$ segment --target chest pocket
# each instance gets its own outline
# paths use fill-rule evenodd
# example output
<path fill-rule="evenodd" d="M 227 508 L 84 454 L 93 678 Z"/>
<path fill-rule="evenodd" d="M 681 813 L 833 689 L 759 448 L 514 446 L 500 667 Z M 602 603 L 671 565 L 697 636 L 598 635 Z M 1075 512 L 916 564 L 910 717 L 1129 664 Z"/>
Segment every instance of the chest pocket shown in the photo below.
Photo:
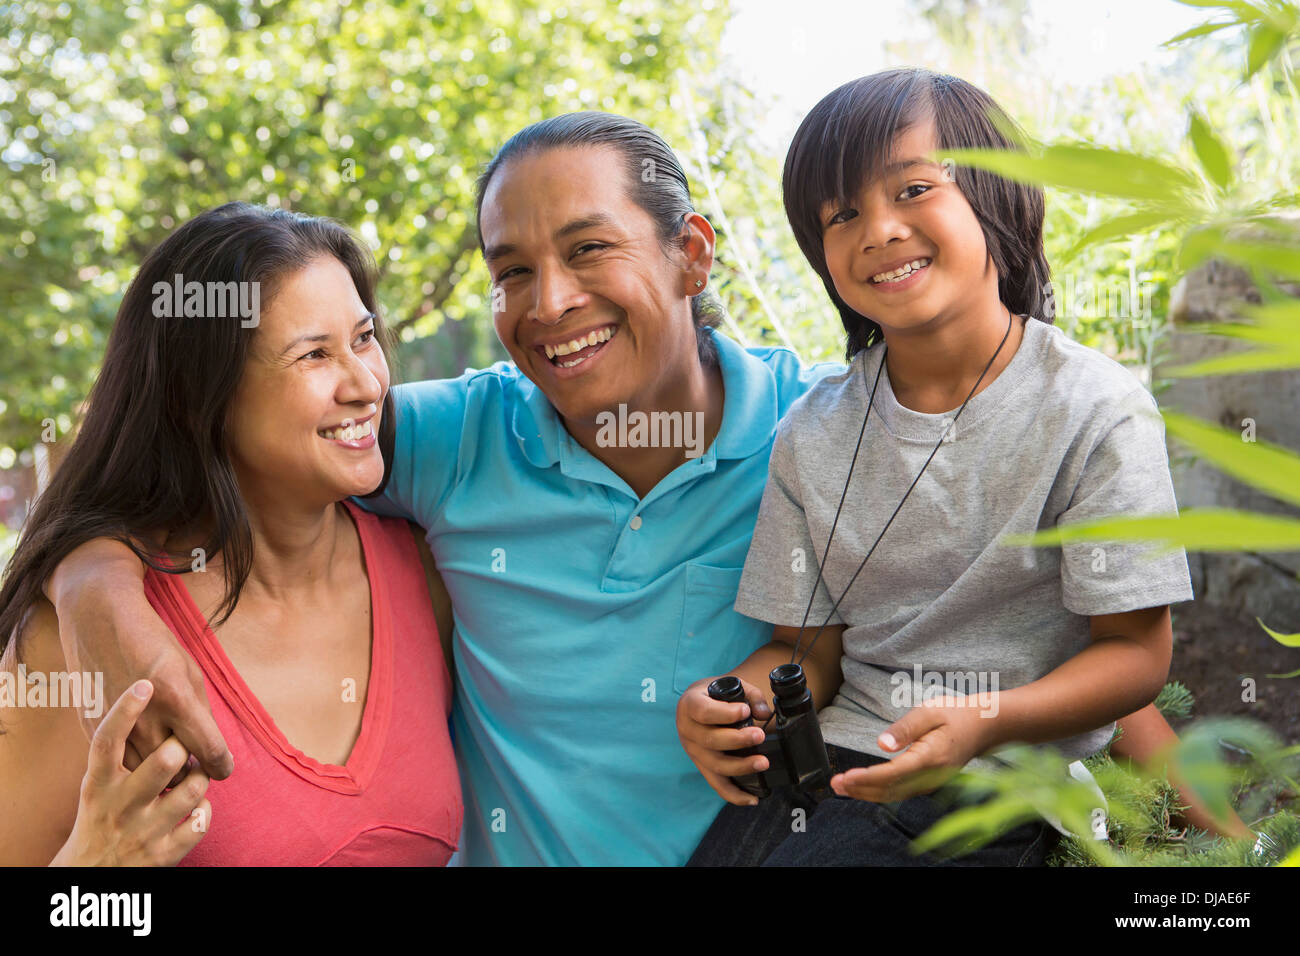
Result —
<path fill-rule="evenodd" d="M 771 625 L 748 618 L 733 609 L 742 572 L 742 568 L 728 568 L 688 563 L 685 575 L 685 589 L 673 679 L 673 690 L 680 695 L 694 682 L 706 676 L 715 676 L 728 672 L 744 661 L 753 651 L 770 640 Z"/>

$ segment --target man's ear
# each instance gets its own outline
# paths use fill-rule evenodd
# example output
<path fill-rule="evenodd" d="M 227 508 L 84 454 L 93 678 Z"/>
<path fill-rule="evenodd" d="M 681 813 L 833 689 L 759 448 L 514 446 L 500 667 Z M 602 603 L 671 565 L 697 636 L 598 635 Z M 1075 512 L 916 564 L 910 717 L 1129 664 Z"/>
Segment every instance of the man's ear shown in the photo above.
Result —
<path fill-rule="evenodd" d="M 683 267 L 687 296 L 694 296 L 702 292 L 708 281 L 713 261 L 716 236 L 713 228 L 706 218 L 695 212 L 684 215 L 683 230 L 678 243 Z"/>

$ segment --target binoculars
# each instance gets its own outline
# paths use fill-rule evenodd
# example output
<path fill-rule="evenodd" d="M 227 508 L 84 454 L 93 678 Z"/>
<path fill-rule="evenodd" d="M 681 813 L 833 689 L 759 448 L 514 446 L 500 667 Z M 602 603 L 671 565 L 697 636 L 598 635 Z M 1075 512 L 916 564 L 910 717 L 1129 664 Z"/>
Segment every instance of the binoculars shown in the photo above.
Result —
<path fill-rule="evenodd" d="M 773 790 L 788 787 L 808 793 L 828 786 L 831 775 L 827 753 L 811 695 L 807 688 L 805 675 L 800 665 L 792 663 L 778 666 L 769 674 L 775 715 L 763 743 L 726 752 L 731 756 L 744 757 L 762 755 L 769 760 L 768 770 L 731 779 L 742 790 L 761 799 L 770 795 Z M 711 682 L 707 689 L 709 697 L 724 702 L 745 702 L 745 695 L 739 677 L 725 676 Z M 748 717 L 729 726 L 738 729 L 754 725 L 752 718 Z"/>

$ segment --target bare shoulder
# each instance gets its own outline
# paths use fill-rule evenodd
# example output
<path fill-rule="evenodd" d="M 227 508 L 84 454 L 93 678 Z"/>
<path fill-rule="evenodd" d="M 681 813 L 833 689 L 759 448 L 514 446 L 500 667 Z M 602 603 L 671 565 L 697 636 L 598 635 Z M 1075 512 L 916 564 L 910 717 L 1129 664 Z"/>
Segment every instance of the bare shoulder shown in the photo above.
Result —
<path fill-rule="evenodd" d="M 20 633 L 0 658 L 0 776 L 0 865 L 45 865 L 68 837 L 76 816 L 81 782 L 87 763 L 89 744 L 78 717 L 78 709 L 95 711 L 95 681 L 75 680 L 76 700 L 70 700 L 68 692 L 72 685 L 60 644 L 57 616 L 52 605 L 42 597 L 26 616 Z"/>
<path fill-rule="evenodd" d="M 64 657 L 59 639 L 59 628 L 57 615 L 53 606 L 44 596 L 40 596 L 25 616 L 15 637 L 0 657 L 0 670 L 15 673 L 20 662 L 29 673 L 39 670 L 43 672 L 64 670 Z"/>

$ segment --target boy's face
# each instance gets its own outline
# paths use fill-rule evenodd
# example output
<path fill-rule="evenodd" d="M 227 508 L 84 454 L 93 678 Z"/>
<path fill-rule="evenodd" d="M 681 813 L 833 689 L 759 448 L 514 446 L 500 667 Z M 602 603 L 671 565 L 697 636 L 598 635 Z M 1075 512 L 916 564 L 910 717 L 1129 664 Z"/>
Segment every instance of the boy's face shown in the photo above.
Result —
<path fill-rule="evenodd" d="M 982 297 L 990 281 L 996 296 L 997 274 L 973 210 L 947 169 L 925 157 L 937 149 L 937 135 L 932 119 L 903 130 L 896 137 L 885 177 L 863 185 L 861 193 L 845 206 L 828 202 L 821 211 L 825 259 L 837 293 L 853 310 L 877 323 L 887 335 L 927 330 L 956 317 Z"/>

